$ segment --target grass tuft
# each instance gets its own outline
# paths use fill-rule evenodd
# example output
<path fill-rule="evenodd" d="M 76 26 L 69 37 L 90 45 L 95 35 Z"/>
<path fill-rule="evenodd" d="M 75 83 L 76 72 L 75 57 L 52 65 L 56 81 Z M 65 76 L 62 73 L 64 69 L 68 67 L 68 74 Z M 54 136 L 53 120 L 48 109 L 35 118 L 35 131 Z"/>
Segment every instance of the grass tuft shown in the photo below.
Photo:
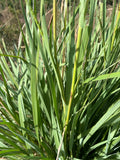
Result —
<path fill-rule="evenodd" d="M 24 32 L 19 22 L 20 31 L 22 36 L 17 47 L 11 52 L 7 50 L 4 40 L 2 42 L 4 50 L 0 50 L 0 158 L 13 159 L 39 159 L 48 160 L 87 159 L 91 160 L 100 159 L 120 159 L 119 153 L 120 145 L 120 83 L 120 42 L 119 38 L 120 18 L 120 4 L 114 1 L 112 8 L 112 12 L 111 17 L 107 16 L 107 4 L 106 0 L 98 4 L 95 0 L 81 0 L 76 3 L 70 0 L 63 0 L 62 3 L 53 0 L 53 8 L 51 17 L 49 23 L 46 22 L 46 12 L 45 1 L 43 0 L 40 1 L 39 13 L 37 13 L 37 0 L 25 0 L 25 6 L 22 0 L 21 5 L 25 22 Z M 21 43 L 24 43 L 24 50 L 21 46 Z"/>

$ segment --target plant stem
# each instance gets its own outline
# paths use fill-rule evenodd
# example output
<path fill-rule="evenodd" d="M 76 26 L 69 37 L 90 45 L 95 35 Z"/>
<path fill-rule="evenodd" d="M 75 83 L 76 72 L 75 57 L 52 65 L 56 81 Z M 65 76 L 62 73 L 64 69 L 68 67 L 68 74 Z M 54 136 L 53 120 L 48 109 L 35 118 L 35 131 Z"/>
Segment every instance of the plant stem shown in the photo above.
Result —
<path fill-rule="evenodd" d="M 72 102 L 74 94 L 74 90 L 76 75 L 77 67 L 79 55 L 80 48 L 80 44 L 82 32 L 82 29 L 79 25 L 78 35 L 76 47 L 76 52 L 74 65 L 73 76 L 72 80 L 71 91 L 70 98 L 68 106 L 67 116 L 65 125 L 67 126 L 68 124 L 70 113 Z M 66 128 L 67 130 L 67 127 Z"/>
<path fill-rule="evenodd" d="M 53 32 L 54 46 L 54 53 L 56 61 L 57 61 L 57 52 L 56 39 L 56 30 L 57 32 L 56 27 L 56 23 L 57 13 L 57 9 L 56 0 L 53 0 Z"/>

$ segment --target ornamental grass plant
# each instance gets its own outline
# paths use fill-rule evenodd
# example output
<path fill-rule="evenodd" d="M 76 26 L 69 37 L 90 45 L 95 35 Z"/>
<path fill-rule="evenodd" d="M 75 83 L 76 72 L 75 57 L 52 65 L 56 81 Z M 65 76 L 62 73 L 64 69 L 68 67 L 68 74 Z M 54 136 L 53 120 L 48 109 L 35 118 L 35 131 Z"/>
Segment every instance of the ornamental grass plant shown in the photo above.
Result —
<path fill-rule="evenodd" d="M 112 8 L 112 12 L 110 16 L 106 16 L 107 9 L 106 4 L 106 0 L 102 1 L 98 4 L 98 0 L 78 0 L 76 5 L 75 1 L 67 0 L 63 0 L 61 3 L 53 0 L 53 13 L 49 27 L 46 24 L 46 17 L 45 4 L 44 0 L 40 1 L 39 17 L 38 19 L 36 7 L 37 0 L 25 0 L 26 8 L 21 0 L 22 9 L 25 22 L 25 32 L 23 32 L 22 27 L 19 25 L 22 35 L 19 39 L 18 47 L 12 52 L 7 50 L 3 39 L 4 50 L 0 50 L 0 158 L 4 158 L 12 160 L 55 160 L 101 160 L 120 159 L 120 37 L 120 4 L 114 1 Z M 25 47 L 21 48 L 23 42 Z M 60 13 L 58 17 L 58 12 Z"/>

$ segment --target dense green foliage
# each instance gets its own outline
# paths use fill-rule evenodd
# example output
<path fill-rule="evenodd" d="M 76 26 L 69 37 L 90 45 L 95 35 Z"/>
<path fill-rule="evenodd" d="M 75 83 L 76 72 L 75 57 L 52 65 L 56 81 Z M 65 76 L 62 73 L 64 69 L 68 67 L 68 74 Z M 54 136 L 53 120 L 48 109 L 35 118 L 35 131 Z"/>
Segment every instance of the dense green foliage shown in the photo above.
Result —
<path fill-rule="evenodd" d="M 53 17 L 49 27 L 46 25 L 45 6 L 44 0 L 40 1 L 40 18 L 37 17 L 36 11 L 37 9 L 36 4 L 37 0 L 26 0 L 25 8 L 22 0 L 21 1 L 22 8 L 25 21 L 25 31 L 21 30 L 21 35 L 18 41 L 18 45 L 13 52 L 8 51 L 3 40 L 4 51 L 0 50 L 0 156 L 8 159 L 33 160 L 37 159 L 42 160 L 67 160 L 71 159 L 76 160 L 99 160 L 120 159 L 120 93 L 120 42 L 119 38 L 120 34 L 120 12 L 115 0 L 111 16 L 106 17 L 106 0 L 98 6 L 97 1 L 91 0 L 80 0 L 77 6 L 73 3 L 71 9 L 71 0 L 67 6 L 68 1 L 66 0 L 64 4 L 63 9 L 57 8 L 56 0 L 53 0 Z M 24 43 L 24 48 L 21 44 Z M 59 17 L 57 16 L 59 12 Z"/>

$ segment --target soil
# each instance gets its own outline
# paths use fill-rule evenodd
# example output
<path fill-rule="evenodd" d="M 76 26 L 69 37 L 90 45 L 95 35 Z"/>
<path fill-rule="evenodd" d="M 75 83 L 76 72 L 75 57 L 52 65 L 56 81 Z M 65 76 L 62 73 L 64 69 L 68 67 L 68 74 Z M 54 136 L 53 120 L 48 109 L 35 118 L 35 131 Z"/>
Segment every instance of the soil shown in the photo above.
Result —
<path fill-rule="evenodd" d="M 7 5 L 3 10 L 1 5 L 0 3 L 0 48 L 3 49 L 2 40 L 3 37 L 5 43 L 8 50 L 13 50 L 14 48 L 15 43 L 17 47 L 18 44 L 18 41 L 20 33 L 20 29 L 18 21 L 14 13 L 14 9 Z M 24 24 L 24 20 L 22 12 L 22 9 L 17 7 L 16 11 L 17 13 L 18 18 L 21 25 L 22 27 Z M 47 25 L 49 25 L 49 21 L 51 17 L 52 13 L 52 9 L 50 12 L 49 11 L 46 17 Z M 48 9 L 46 9 L 47 10 L 48 12 Z M 45 7 L 47 8 L 47 6 Z"/>
<path fill-rule="evenodd" d="M 15 42 L 16 44 L 17 42 L 17 41 L 20 29 L 19 30 L 19 26 L 16 17 L 15 19 L 15 15 L 13 11 L 11 11 L 9 7 L 4 8 L 6 9 L 0 11 L 0 48 L 2 48 L 2 38 L 3 38 L 5 42 L 8 49 L 12 49 Z M 19 10 L 18 17 L 19 15 L 19 20 L 21 24 L 25 21 L 24 20 L 20 13 L 20 12 Z"/>
<path fill-rule="evenodd" d="M 6 6 L 3 10 L 1 5 L 0 4 L 0 48 L 2 48 L 3 50 L 2 39 L 3 38 L 6 44 L 8 50 L 13 50 L 14 46 L 14 44 L 18 45 L 18 40 L 20 32 L 20 30 L 17 19 L 16 18 L 13 10 L 10 6 Z M 22 12 L 20 7 L 18 7 L 16 11 L 20 22 L 22 26 L 24 24 L 24 20 Z M 112 6 L 109 4 L 107 4 L 107 15 L 110 16 L 112 10 Z M 49 25 L 50 17 L 51 19 L 52 12 L 49 12 L 46 17 L 47 25 Z"/>

